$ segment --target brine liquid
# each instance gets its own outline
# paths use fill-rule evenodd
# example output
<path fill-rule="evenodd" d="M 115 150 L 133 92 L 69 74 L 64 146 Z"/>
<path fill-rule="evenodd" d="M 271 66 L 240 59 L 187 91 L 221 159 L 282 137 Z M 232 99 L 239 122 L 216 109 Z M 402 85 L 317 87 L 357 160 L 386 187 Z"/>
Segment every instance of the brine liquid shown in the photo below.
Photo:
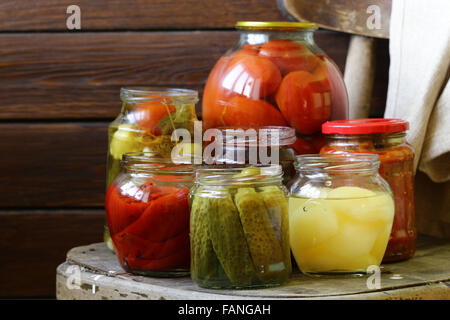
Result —
<path fill-rule="evenodd" d="M 390 194 L 373 192 L 369 190 L 356 187 L 341 187 L 334 189 L 324 189 L 320 191 L 324 198 L 316 199 L 297 197 L 290 197 L 289 202 L 290 243 L 292 252 L 301 271 L 305 273 L 365 273 L 368 267 L 372 265 L 380 265 L 389 240 L 394 214 L 394 203 Z"/>

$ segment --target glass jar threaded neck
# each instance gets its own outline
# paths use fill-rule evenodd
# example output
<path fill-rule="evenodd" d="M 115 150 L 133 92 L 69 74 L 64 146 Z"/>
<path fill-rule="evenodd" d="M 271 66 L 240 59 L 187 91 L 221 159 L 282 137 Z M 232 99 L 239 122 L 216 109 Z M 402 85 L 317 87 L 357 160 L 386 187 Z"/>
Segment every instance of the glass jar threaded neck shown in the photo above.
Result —
<path fill-rule="evenodd" d="M 133 104 L 136 103 L 168 103 L 172 104 L 181 103 L 194 103 L 194 104 L 198 102 L 198 92 L 195 90 L 175 88 L 149 87 L 125 87 L 121 89 L 120 94 L 121 100 L 125 103 Z"/>
<path fill-rule="evenodd" d="M 332 175 L 354 175 L 358 174 L 377 175 L 380 163 L 378 154 L 360 153 L 350 153 L 352 154 L 343 153 L 341 154 L 321 154 L 301 155 L 296 157 L 296 162 L 295 166 L 297 171 L 302 175 L 308 176 L 309 175 L 318 175 L 322 174 L 327 176 Z"/>
<path fill-rule="evenodd" d="M 282 182 L 283 171 L 280 165 L 255 165 L 249 166 L 217 165 L 207 166 L 200 168 L 196 171 L 196 184 L 202 186 L 232 187 L 235 186 L 239 187 L 252 186 L 262 186 L 274 184 L 281 184 Z M 253 170 L 258 170 L 256 174 Z"/>
<path fill-rule="evenodd" d="M 160 157 L 156 154 L 147 152 L 137 152 L 133 153 L 127 153 L 123 155 L 121 163 L 122 168 L 128 173 L 140 175 L 165 175 L 188 176 L 190 177 L 194 175 L 194 167 L 187 159 L 185 163 L 182 161 L 175 163 L 169 158 Z"/>

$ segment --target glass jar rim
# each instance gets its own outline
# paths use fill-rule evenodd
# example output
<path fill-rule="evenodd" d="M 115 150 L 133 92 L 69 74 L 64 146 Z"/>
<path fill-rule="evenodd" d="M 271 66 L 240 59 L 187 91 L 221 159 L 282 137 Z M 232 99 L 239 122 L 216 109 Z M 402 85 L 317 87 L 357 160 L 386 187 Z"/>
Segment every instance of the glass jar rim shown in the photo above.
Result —
<path fill-rule="evenodd" d="M 173 162 L 171 158 L 158 157 L 156 153 L 146 152 L 132 152 L 123 154 L 121 162 L 121 166 L 134 173 L 139 174 L 171 175 L 175 174 L 178 175 L 193 175 L 195 171 L 195 165 L 193 165 L 190 159 L 177 158 L 177 162 Z"/>
<path fill-rule="evenodd" d="M 122 101 L 127 102 L 166 102 L 177 101 L 189 103 L 198 103 L 198 91 L 189 89 L 180 88 L 158 87 L 151 87 L 137 86 L 135 87 L 122 87 L 120 91 L 120 96 Z"/>
<path fill-rule="evenodd" d="M 379 155 L 374 153 L 337 153 L 335 154 L 309 154 L 296 156 L 295 167 L 301 173 L 308 173 L 320 171 L 325 173 L 334 174 L 341 174 L 346 173 L 351 174 L 373 172 L 377 172 L 380 164 Z"/>
<path fill-rule="evenodd" d="M 314 30 L 318 29 L 318 25 L 314 23 L 306 22 L 299 22 L 277 21 L 238 21 L 235 26 L 236 29 L 259 30 L 279 30 L 283 31 L 290 30 Z"/>
<path fill-rule="evenodd" d="M 244 126 L 228 126 L 224 127 L 217 127 L 222 133 L 225 147 L 230 144 L 239 147 L 245 147 L 262 145 L 263 146 L 270 146 L 274 145 L 283 146 L 288 146 L 294 144 L 297 138 L 296 139 L 295 129 L 290 127 L 280 126 L 262 126 L 258 127 Z M 278 133 L 278 143 L 272 144 L 271 136 L 276 133 Z M 248 129 L 256 131 L 256 135 L 249 134 Z M 243 140 L 239 139 L 241 133 Z M 227 139 L 227 137 L 231 137 L 231 140 Z M 261 136 L 260 133 L 264 133 Z"/>
<path fill-rule="evenodd" d="M 263 185 L 275 183 L 281 183 L 283 174 L 281 165 L 276 164 L 266 165 L 256 164 L 258 165 L 228 165 L 224 166 L 216 165 L 206 165 L 196 169 L 196 179 L 195 183 L 199 185 L 218 186 L 236 186 L 240 187 L 252 185 Z M 235 176 L 244 170 L 244 169 L 255 167 L 260 169 L 260 173 L 256 175 L 244 176 Z"/>

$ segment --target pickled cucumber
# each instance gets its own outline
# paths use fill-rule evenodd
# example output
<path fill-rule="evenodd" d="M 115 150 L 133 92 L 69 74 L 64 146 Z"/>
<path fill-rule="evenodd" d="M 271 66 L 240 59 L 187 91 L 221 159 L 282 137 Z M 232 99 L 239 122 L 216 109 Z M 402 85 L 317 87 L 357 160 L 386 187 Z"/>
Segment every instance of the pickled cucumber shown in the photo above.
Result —
<path fill-rule="evenodd" d="M 235 196 L 235 203 L 239 213 L 240 219 L 245 235 L 252 259 L 257 272 L 258 277 L 262 280 L 268 280 L 277 277 L 277 271 L 284 271 L 287 267 L 284 262 L 283 251 L 278 240 L 273 226 L 267 211 L 261 194 L 257 193 L 254 188 L 239 188 Z"/>
<path fill-rule="evenodd" d="M 274 230 L 277 238 L 280 243 L 283 250 L 284 262 L 288 271 L 292 271 L 289 238 L 289 221 L 287 199 L 283 191 L 278 187 L 274 186 L 260 187 L 260 195 L 262 196 Z"/>
<path fill-rule="evenodd" d="M 211 199 L 198 196 L 194 196 L 192 203 L 190 221 L 191 261 L 191 275 L 194 280 L 200 284 L 208 283 L 212 277 L 218 278 L 217 274 L 220 267 L 220 264 L 214 251 L 208 233 L 207 219 L 208 217 L 208 211 L 216 211 L 215 205 Z"/>
<path fill-rule="evenodd" d="M 241 286 L 250 285 L 255 273 L 246 239 L 239 218 L 239 214 L 233 202 L 231 195 L 228 191 L 221 190 L 219 198 L 210 198 L 209 200 L 216 204 L 215 210 L 211 209 L 207 210 L 208 214 L 208 229 L 214 250 L 227 276 L 233 284 Z"/>
<path fill-rule="evenodd" d="M 242 170 L 241 171 L 241 172 L 233 176 L 235 178 L 242 178 L 246 177 L 255 176 L 260 174 L 260 169 L 256 167 L 249 167 Z"/>

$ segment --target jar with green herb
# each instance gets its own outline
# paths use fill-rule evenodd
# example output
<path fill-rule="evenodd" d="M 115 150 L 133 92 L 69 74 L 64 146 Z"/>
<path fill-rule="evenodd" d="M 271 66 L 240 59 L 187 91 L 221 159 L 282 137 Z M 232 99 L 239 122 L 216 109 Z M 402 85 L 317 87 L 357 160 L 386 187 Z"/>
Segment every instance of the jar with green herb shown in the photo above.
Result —
<path fill-rule="evenodd" d="M 123 154 L 133 152 L 144 152 L 155 157 L 170 158 L 172 150 L 177 143 L 171 138 L 173 130 L 182 128 L 189 131 L 192 137 L 194 130 L 194 123 L 197 119 L 195 106 L 198 101 L 198 93 L 194 90 L 170 88 L 140 87 L 121 88 L 120 94 L 122 105 L 121 114 L 109 125 L 109 143 L 107 163 L 107 188 L 121 171 L 120 164 Z M 110 249 L 114 250 L 108 228 L 105 224 L 104 241 Z"/>

